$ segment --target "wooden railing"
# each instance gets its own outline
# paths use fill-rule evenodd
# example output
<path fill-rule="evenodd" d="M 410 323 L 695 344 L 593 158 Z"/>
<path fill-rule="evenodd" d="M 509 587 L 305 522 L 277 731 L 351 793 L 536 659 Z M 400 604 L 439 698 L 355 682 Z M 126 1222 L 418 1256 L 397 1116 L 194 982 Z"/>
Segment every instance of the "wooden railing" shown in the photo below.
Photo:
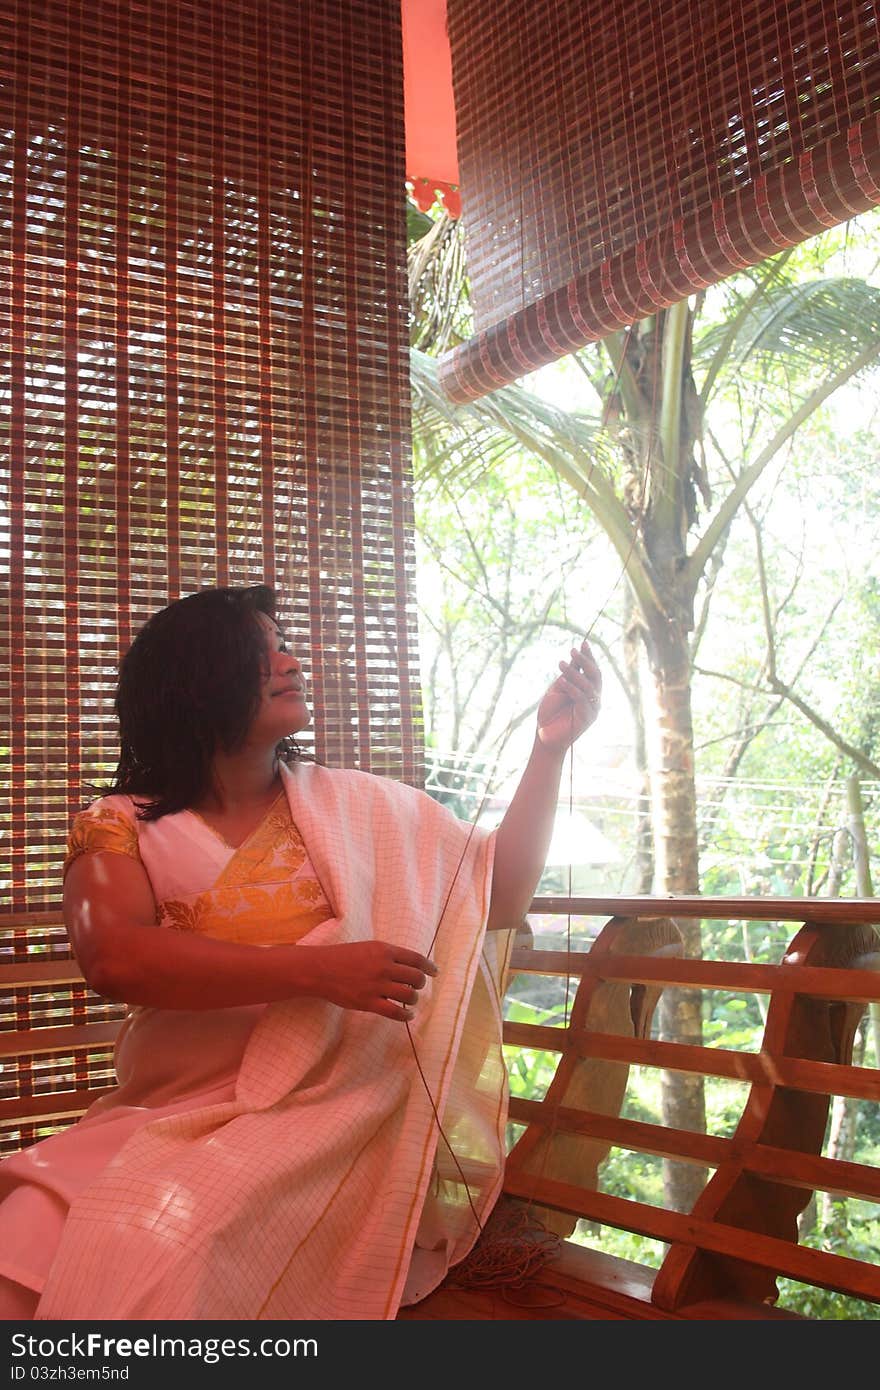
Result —
<path fill-rule="evenodd" d="M 847 900 L 697 898 L 537 899 L 533 912 L 585 916 L 604 922 L 588 951 L 517 950 L 512 967 L 523 976 L 549 974 L 578 980 L 574 1001 L 561 1028 L 507 1022 L 503 1035 L 510 1048 L 552 1049 L 560 1059 L 543 1099 L 511 1099 L 510 1118 L 524 1127 L 509 1156 L 505 1185 L 507 1196 L 561 1215 L 554 1228 L 570 1236 L 580 1221 L 640 1234 L 668 1247 L 659 1270 L 623 1268 L 584 1255 L 578 1268 L 600 1302 L 625 1280 L 638 1294 L 623 1302 L 634 1317 L 641 1299 L 649 1316 L 760 1316 L 776 1303 L 778 1277 L 860 1300 L 880 1303 L 880 1207 L 874 1220 L 875 1250 L 829 1252 L 798 1243 L 798 1219 L 815 1192 L 871 1203 L 880 1202 L 880 1171 L 875 1167 L 822 1153 L 832 1096 L 880 1102 L 880 1070 L 853 1063 L 853 1039 L 867 1005 L 880 1001 L 880 902 Z M 630 1067 L 743 1082 L 744 1102 L 733 1132 L 718 1136 L 620 1115 Z M 748 1052 L 723 1036 L 715 1047 L 658 1038 L 651 1019 L 661 991 L 674 988 L 760 997 L 767 1001 L 759 1052 Z M 688 1212 L 602 1191 L 597 1172 L 612 1146 L 709 1171 L 709 1175 Z M 686 919 L 802 924 L 777 962 L 684 958 L 676 925 Z"/>
<path fill-rule="evenodd" d="M 508 1020 L 503 1031 L 510 1058 L 546 1054 L 552 1078 L 543 1095 L 511 1096 L 510 1121 L 516 1136 L 508 1158 L 504 1201 L 524 1207 L 562 1240 L 555 1259 L 539 1277 L 567 1300 L 564 1316 L 654 1318 L 791 1317 L 777 1302 L 779 1278 L 841 1296 L 841 1316 L 867 1316 L 846 1310 L 880 1303 L 880 1208 L 874 1218 L 874 1247 L 819 1249 L 799 1241 L 798 1221 L 816 1191 L 859 1204 L 880 1202 L 880 1173 L 876 1167 L 824 1152 L 831 1098 L 854 1098 L 876 1108 L 880 1098 L 878 1065 L 853 1064 L 853 1040 L 867 1006 L 880 1003 L 880 902 L 865 899 L 601 898 L 535 899 L 532 920 L 587 919 L 590 931 L 569 950 L 519 948 L 514 951 L 509 994 L 519 994 L 526 979 L 555 978 L 568 999 L 556 1025 Z M 112 1044 L 122 1010 L 88 992 L 70 955 L 58 914 L 34 913 L 0 921 L 0 1019 L 0 1139 L 6 1152 L 76 1118 L 112 1081 Z M 714 1134 L 627 1113 L 634 1068 L 739 1083 L 744 1099 L 730 1132 Z M 699 991 L 767 1001 L 759 1049 L 750 1051 L 729 1035 L 711 1046 L 658 1036 L 655 1009 L 663 991 Z M 679 923 L 689 920 L 799 925 L 776 961 L 684 957 Z M 687 1211 L 672 1210 L 661 1195 L 650 1199 L 603 1190 L 603 1172 L 612 1149 L 692 1168 L 700 1192 Z M 659 1268 L 582 1245 L 584 1230 L 596 1227 L 637 1234 L 666 1248 Z M 520 1316 L 509 1311 L 473 1312 L 464 1294 L 444 1303 L 443 1289 L 407 1315 L 429 1317 Z"/>
<path fill-rule="evenodd" d="M 78 1118 L 92 1101 L 114 1084 L 113 1047 L 125 1006 L 108 1003 L 88 989 L 72 956 L 60 910 L 0 915 L 0 1155 L 9 1153 Z"/>

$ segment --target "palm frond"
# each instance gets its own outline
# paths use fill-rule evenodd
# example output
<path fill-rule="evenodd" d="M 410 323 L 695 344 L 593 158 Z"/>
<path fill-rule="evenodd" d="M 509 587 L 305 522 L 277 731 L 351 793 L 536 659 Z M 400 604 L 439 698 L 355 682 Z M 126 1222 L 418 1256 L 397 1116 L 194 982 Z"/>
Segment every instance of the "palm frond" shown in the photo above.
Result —
<path fill-rule="evenodd" d="M 628 512 L 615 487 L 615 470 L 621 467 L 619 450 L 598 419 L 561 410 L 518 386 L 508 386 L 475 401 L 456 406 L 446 398 L 439 385 L 436 362 L 425 354 L 411 349 L 412 406 L 417 463 L 443 479 L 447 487 L 486 474 L 514 447 L 543 460 L 595 515 L 618 552 L 634 570 L 634 534 Z"/>
<path fill-rule="evenodd" d="M 845 277 L 821 278 L 804 283 L 775 282 L 763 294 L 753 298 L 748 311 L 741 316 L 736 332 L 729 342 L 725 365 L 719 376 L 741 370 L 750 359 L 782 361 L 805 370 L 839 370 L 876 342 L 880 353 L 880 290 L 860 279 Z M 693 354 L 695 363 L 708 364 L 729 331 L 729 323 L 719 323 L 694 339 Z"/>
<path fill-rule="evenodd" d="M 471 331 L 471 316 L 462 227 L 442 211 L 436 219 L 426 218 L 428 228 L 416 239 L 410 241 L 407 256 L 410 310 L 411 314 L 410 337 L 411 345 L 439 355 L 465 339 Z"/>
<path fill-rule="evenodd" d="M 618 451 L 598 418 L 566 412 L 518 386 L 505 387 L 482 398 L 462 404 L 453 404 L 440 387 L 436 360 L 415 348 L 410 353 L 410 373 L 414 422 L 421 440 L 432 438 L 436 461 L 447 458 L 451 449 L 473 455 L 514 442 L 555 466 L 554 460 L 583 473 L 599 468 L 608 476 L 613 473 Z M 437 434 L 444 440 L 438 447 Z"/>

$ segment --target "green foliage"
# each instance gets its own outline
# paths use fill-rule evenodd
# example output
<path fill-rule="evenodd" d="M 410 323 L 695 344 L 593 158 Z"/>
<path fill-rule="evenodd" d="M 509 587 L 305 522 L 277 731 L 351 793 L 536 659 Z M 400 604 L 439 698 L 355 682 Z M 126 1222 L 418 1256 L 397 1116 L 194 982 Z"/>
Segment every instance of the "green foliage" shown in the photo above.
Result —
<path fill-rule="evenodd" d="M 531 1099 L 542 1098 L 554 1077 L 560 1054 L 542 1049 L 505 1045 L 504 1052 L 508 1068 L 510 1095 Z M 555 1004 L 548 1008 L 539 1007 L 525 999 L 516 997 L 509 988 L 504 1004 L 504 1016 L 507 1021 L 547 1026 L 558 1026 L 565 1022 L 565 1006 Z"/>
<path fill-rule="evenodd" d="M 581 1244 L 613 1256 L 656 1269 L 662 1264 L 667 1248 L 664 1243 L 637 1233 L 610 1227 L 598 1227 L 591 1223 L 579 1221 L 573 1239 L 574 1243 Z"/>
<path fill-rule="evenodd" d="M 430 213 L 423 213 L 409 200 L 407 206 L 407 253 L 410 309 L 410 341 L 413 348 L 438 356 L 470 336 L 473 327 L 464 253 L 463 232 L 459 223 L 451 219 L 441 205 L 435 204 Z"/>
<path fill-rule="evenodd" d="M 415 496 L 419 602 L 425 719 L 432 769 L 431 786 L 451 777 L 453 792 L 485 787 L 485 775 L 495 763 L 494 751 L 530 713 L 559 655 L 580 631 L 585 603 L 583 563 L 603 549 L 589 516 L 542 462 L 510 456 L 471 489 L 427 469 L 418 472 Z"/>
<path fill-rule="evenodd" d="M 777 1284 L 779 1295 L 777 1306 L 796 1313 L 801 1317 L 817 1320 L 880 1320 L 878 1305 L 862 1300 L 846 1297 L 833 1291 L 801 1284 L 781 1278 Z"/>
<path fill-rule="evenodd" d="M 510 1090 L 511 1095 L 531 1099 L 542 1099 L 553 1078 L 558 1060 L 555 1054 L 535 1049 L 522 1048 L 512 1049 L 505 1048 L 505 1055 L 507 1059 Z"/>
<path fill-rule="evenodd" d="M 407 242 L 409 246 L 419 241 L 431 231 L 434 225 L 434 221 L 428 213 L 421 211 L 412 199 L 407 199 L 406 206 L 406 220 Z"/>
<path fill-rule="evenodd" d="M 871 1219 L 850 1208 L 864 1208 L 865 1204 L 837 1200 L 832 1203 L 832 1215 L 826 1224 L 819 1226 L 801 1239 L 803 1245 L 875 1264 L 880 1246 L 880 1219 Z M 779 1293 L 778 1305 L 808 1318 L 826 1320 L 880 1320 L 880 1304 L 841 1295 L 835 1291 L 817 1288 L 781 1277 L 777 1282 Z"/>

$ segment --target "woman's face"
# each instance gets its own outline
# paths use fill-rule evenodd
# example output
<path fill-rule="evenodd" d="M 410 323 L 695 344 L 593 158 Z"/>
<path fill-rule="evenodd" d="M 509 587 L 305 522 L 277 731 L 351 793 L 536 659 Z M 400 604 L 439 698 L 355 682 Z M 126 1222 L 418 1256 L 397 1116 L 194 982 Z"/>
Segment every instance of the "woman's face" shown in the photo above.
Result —
<path fill-rule="evenodd" d="M 283 737 L 304 730 L 312 720 L 305 698 L 305 683 L 300 662 L 287 650 L 282 632 L 271 618 L 260 612 L 257 619 L 263 631 L 268 661 L 268 674 L 263 684 L 261 702 L 248 733 L 248 742 L 263 742 L 274 748 Z"/>

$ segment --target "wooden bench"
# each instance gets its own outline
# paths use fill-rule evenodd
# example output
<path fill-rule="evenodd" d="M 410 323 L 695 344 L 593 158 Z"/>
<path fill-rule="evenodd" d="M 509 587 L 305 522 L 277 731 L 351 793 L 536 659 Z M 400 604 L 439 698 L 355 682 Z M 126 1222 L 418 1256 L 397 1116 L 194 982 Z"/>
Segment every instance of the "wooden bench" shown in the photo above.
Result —
<path fill-rule="evenodd" d="M 832 1097 L 880 1102 L 880 1070 L 853 1062 L 853 1037 L 867 1006 L 880 1002 L 880 904 L 871 900 L 807 899 L 535 899 L 535 920 L 584 919 L 594 928 L 575 950 L 515 949 L 508 997 L 514 996 L 526 980 L 555 979 L 570 1000 L 555 1023 L 507 1020 L 503 1034 L 512 1067 L 518 1057 L 544 1055 L 554 1076 L 543 1095 L 510 1096 L 512 1142 L 499 1211 L 511 1211 L 528 1224 L 533 1242 L 553 1252 L 525 1281 L 458 1288 L 459 1270 L 421 1304 L 401 1311 L 401 1318 L 488 1318 L 785 1319 L 796 1315 L 776 1304 L 778 1278 L 841 1295 L 841 1316 L 869 1316 L 845 1308 L 880 1305 L 880 1251 L 815 1249 L 798 1241 L 798 1219 L 816 1191 L 868 1204 L 880 1201 L 880 1174 L 874 1166 L 826 1156 L 822 1151 Z M 0 927 L 0 1148 L 7 1152 L 73 1120 L 112 1083 L 112 1045 L 124 1009 L 96 997 L 85 986 L 70 953 L 58 912 L 5 916 Z M 700 1133 L 624 1113 L 632 1067 L 737 1082 L 745 1095 L 737 1123 L 728 1134 Z M 760 1050 L 751 1052 L 729 1037 L 715 1047 L 663 1040 L 652 1025 L 661 990 L 718 991 L 767 1001 Z M 689 1212 L 602 1189 L 601 1168 L 611 1150 L 687 1164 L 709 1175 Z M 684 957 L 678 924 L 689 920 L 800 925 L 775 962 Z M 666 1248 L 659 1268 L 583 1245 L 583 1232 L 598 1226 L 637 1234 Z"/>

